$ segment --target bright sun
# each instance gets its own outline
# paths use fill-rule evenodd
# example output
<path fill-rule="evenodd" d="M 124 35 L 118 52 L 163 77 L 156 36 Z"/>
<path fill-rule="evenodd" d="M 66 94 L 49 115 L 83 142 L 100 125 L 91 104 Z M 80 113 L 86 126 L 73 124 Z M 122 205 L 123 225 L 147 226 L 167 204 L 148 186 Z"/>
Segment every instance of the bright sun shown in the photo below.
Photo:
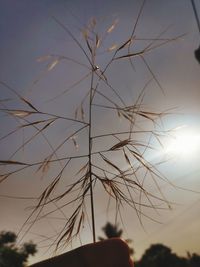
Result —
<path fill-rule="evenodd" d="M 183 127 L 178 127 L 176 130 L 172 131 L 172 134 L 170 138 L 166 143 L 164 146 L 165 146 L 165 153 L 172 156 L 179 157 L 190 158 L 196 155 L 199 150 L 200 152 L 200 133 L 197 131 L 195 131 L 187 128 L 190 128 L 186 126 L 181 126 Z"/>

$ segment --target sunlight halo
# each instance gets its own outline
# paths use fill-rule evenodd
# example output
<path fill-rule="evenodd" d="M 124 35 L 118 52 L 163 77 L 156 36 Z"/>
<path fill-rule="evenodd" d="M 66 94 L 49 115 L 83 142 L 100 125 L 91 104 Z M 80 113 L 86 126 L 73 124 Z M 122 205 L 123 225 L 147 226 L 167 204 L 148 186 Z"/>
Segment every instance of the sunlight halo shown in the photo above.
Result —
<path fill-rule="evenodd" d="M 197 155 L 200 150 L 200 132 L 196 130 L 192 129 L 190 129 L 187 125 L 183 125 L 185 126 L 178 127 L 174 130 L 172 132 L 169 139 L 164 145 L 164 149 L 166 154 L 170 156 L 182 158 L 192 158 Z"/>

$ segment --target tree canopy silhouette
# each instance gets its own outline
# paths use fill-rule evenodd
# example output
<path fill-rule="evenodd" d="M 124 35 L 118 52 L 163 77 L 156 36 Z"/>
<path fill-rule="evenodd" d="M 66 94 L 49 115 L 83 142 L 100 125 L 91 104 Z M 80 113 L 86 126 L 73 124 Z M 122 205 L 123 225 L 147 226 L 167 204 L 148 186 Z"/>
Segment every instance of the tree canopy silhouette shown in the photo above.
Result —
<path fill-rule="evenodd" d="M 16 245 L 16 241 L 17 237 L 15 233 L 2 231 L 1 233 L 0 231 L 0 267 L 24 267 L 27 262 L 28 258 L 30 255 L 34 255 L 37 251 L 36 249 L 36 245 L 31 242 L 27 243 L 24 243 L 21 247 L 17 247 Z"/>
<path fill-rule="evenodd" d="M 172 252 L 171 248 L 168 247 L 162 244 L 153 244 L 145 251 L 142 257 L 135 265 L 137 267 L 188 267 L 195 267 L 200 266 L 200 256 L 195 253 L 192 254 L 188 253 L 188 257 L 180 257 L 174 253 Z"/>
<path fill-rule="evenodd" d="M 119 229 L 118 225 L 110 223 L 111 222 L 107 222 L 103 228 L 102 229 L 106 237 L 106 239 L 110 238 L 121 238 L 123 233 L 123 230 L 121 229 Z M 129 246 L 129 250 L 131 256 L 132 255 L 134 254 L 134 250 L 133 248 Z M 132 241 L 131 239 L 125 239 L 125 242 L 129 245 L 129 244 L 133 242 Z M 99 237 L 99 240 L 103 241 L 104 239 L 105 241 L 105 238 L 101 237 Z"/>

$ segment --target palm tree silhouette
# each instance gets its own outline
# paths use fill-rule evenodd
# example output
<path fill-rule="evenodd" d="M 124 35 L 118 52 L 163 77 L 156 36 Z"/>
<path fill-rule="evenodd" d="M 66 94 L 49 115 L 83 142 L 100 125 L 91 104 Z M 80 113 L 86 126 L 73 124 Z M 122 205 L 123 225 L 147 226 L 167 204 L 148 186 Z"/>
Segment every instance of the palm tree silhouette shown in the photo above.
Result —
<path fill-rule="evenodd" d="M 102 229 L 106 238 L 100 237 L 99 238 L 100 241 L 102 241 L 106 239 L 113 238 L 121 238 L 123 233 L 123 230 L 119 228 L 117 224 L 113 224 L 109 222 L 107 222 L 103 228 L 102 226 Z M 131 256 L 132 255 L 134 254 L 134 249 L 129 246 L 129 250 Z M 128 244 L 132 243 L 132 240 L 130 239 L 125 239 L 125 242 Z"/>

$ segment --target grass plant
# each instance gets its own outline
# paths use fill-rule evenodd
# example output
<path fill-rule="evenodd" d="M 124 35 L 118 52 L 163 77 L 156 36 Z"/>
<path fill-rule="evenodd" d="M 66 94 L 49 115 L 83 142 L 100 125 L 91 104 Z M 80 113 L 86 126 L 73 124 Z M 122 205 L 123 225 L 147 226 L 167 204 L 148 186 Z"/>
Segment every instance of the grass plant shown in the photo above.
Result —
<path fill-rule="evenodd" d="M 0 182 L 4 182 L 12 176 L 18 176 L 27 171 L 34 174 L 48 177 L 48 183 L 36 200 L 37 202 L 20 231 L 26 227 L 25 234 L 30 231 L 35 223 L 54 214 L 61 213 L 64 219 L 62 228 L 50 241 L 57 249 L 63 247 L 79 234 L 88 217 L 91 223 L 93 242 L 96 242 L 95 215 L 95 188 L 97 187 L 107 195 L 109 205 L 114 202 L 116 221 L 121 215 L 121 210 L 127 205 L 133 209 L 142 226 L 142 217 L 149 217 L 145 208 L 156 209 L 170 208 L 170 203 L 165 197 L 160 187 L 160 183 L 170 183 L 160 171 L 157 165 L 151 162 L 146 155 L 154 149 L 155 142 L 161 146 L 161 137 L 170 132 L 162 130 L 162 118 L 171 112 L 158 112 L 144 106 L 144 100 L 145 93 L 152 81 L 163 91 L 164 91 L 159 81 L 146 58 L 146 54 L 153 52 L 158 48 L 181 37 L 164 38 L 165 30 L 154 38 L 145 38 L 145 46 L 141 49 L 135 49 L 135 43 L 143 41 L 136 36 L 136 31 L 144 6 L 144 1 L 132 28 L 126 39 L 107 46 L 110 37 L 117 27 L 118 21 L 116 20 L 102 32 L 98 32 L 98 21 L 93 18 L 81 31 L 81 36 L 77 36 L 62 22 L 56 17 L 52 18 L 59 27 L 70 37 L 82 56 L 80 61 L 69 56 L 70 52 L 65 55 L 59 54 L 51 54 L 43 56 L 36 60 L 42 64 L 48 62 L 46 69 L 33 83 L 35 87 L 45 75 L 49 75 L 62 63 L 75 65 L 79 68 L 83 68 L 85 73 L 49 100 L 53 102 L 60 98 L 70 98 L 70 92 L 77 93 L 80 102 L 74 109 L 74 116 L 45 111 L 27 97 L 23 96 L 5 82 L 1 80 L 0 85 L 16 97 L 19 108 L 14 108 L 6 101 L 0 101 L 1 108 L 0 112 L 5 114 L 10 118 L 14 119 L 16 127 L 0 138 L 1 142 L 17 134 L 27 131 L 27 136 L 22 144 L 18 146 L 8 158 L 0 160 L 1 173 Z M 134 73 L 136 59 L 143 63 L 151 79 L 143 84 L 143 88 L 132 104 L 123 95 L 123 88 L 118 88 L 109 77 L 110 70 L 121 67 L 125 61 Z M 34 144 L 38 138 L 42 138 L 44 143 L 49 147 L 49 152 L 36 159 L 21 160 L 20 153 Z M 65 126 L 71 125 L 71 129 L 55 140 L 50 137 L 52 129 L 61 124 Z M 154 194 L 149 190 L 151 186 L 155 187 L 158 193 Z M 76 168 L 75 175 L 71 178 L 72 170 Z M 112 119 L 110 128 L 108 121 L 109 116 Z M 64 214 L 67 210 L 71 212 L 69 216 Z M 102 65 L 101 54 L 105 59 Z M 88 209 L 88 203 L 90 203 L 90 213 Z M 124 75 L 122 69 L 119 75 Z M 46 209 L 49 205 L 51 209 Z"/>

